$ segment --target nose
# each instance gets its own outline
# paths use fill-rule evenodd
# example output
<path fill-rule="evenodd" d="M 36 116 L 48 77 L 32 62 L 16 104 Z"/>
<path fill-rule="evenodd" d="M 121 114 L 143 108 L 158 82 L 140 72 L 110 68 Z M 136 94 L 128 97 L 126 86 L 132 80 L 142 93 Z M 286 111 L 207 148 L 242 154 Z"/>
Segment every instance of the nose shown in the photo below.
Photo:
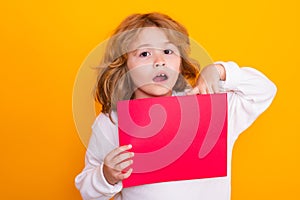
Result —
<path fill-rule="evenodd" d="M 166 63 L 162 55 L 156 54 L 154 62 L 154 66 L 155 68 L 158 67 L 162 67 L 166 66 Z"/>

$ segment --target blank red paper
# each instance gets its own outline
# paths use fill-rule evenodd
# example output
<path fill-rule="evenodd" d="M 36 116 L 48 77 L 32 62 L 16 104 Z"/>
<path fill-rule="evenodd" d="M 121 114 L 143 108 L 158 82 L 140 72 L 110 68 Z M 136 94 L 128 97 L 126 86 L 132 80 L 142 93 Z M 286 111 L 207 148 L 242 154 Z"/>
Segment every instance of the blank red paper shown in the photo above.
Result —
<path fill-rule="evenodd" d="M 119 101 L 117 106 L 119 138 L 120 145 L 132 144 L 132 150 L 135 154 L 132 167 L 134 171 L 129 178 L 123 181 L 123 187 L 129 187 L 138 185 L 162 182 L 207 178 L 227 176 L 227 99 L 226 92 L 222 94 L 179 96 L 139 99 Z"/>

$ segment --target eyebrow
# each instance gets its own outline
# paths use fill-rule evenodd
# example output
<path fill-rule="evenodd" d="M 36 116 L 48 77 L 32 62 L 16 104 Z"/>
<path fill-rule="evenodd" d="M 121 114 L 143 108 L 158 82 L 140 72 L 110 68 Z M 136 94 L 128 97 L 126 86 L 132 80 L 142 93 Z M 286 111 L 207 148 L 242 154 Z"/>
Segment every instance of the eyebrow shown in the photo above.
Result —
<path fill-rule="evenodd" d="M 147 44 L 142 44 L 136 47 L 136 49 L 138 49 L 146 47 L 153 47 L 153 45 L 151 44 L 145 43 Z M 168 41 L 168 42 L 161 43 L 164 45 L 166 45 L 170 44 L 175 45 L 173 43 Z"/>

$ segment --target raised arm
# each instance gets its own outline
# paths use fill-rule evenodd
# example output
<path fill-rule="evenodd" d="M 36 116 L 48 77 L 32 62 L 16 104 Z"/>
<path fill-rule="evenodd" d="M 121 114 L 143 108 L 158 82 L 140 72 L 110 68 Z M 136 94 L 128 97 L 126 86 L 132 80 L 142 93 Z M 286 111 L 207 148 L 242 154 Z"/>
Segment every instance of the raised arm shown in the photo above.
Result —
<path fill-rule="evenodd" d="M 269 107 L 275 96 L 277 89 L 273 82 L 272 82 L 263 74 L 257 70 L 253 68 L 247 67 L 239 67 L 236 63 L 232 62 L 217 62 L 214 64 L 218 65 L 220 75 L 224 77 L 223 81 L 220 81 L 220 90 L 228 93 L 228 128 L 233 130 L 227 130 L 233 134 L 233 138 L 235 141 L 239 134 L 251 125 L 259 115 L 263 112 Z M 224 68 L 224 72 L 222 72 L 222 68 L 220 66 Z"/>

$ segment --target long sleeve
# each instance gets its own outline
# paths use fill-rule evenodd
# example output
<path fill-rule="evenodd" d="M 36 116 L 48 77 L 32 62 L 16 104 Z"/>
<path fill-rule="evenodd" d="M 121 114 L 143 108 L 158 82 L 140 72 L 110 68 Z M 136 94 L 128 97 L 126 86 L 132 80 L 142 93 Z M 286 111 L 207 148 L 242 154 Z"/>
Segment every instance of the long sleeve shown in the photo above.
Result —
<path fill-rule="evenodd" d="M 226 73 L 226 80 L 221 82 L 221 89 L 228 93 L 228 132 L 232 134 L 232 142 L 237 138 L 239 134 L 251 125 L 259 115 L 267 109 L 273 100 L 275 96 L 277 89 L 275 85 L 264 75 L 260 72 L 255 69 L 248 67 L 239 67 L 236 63 L 232 62 L 216 62 L 217 64 L 221 64 L 224 66 Z"/>
<path fill-rule="evenodd" d="M 84 199 L 89 200 L 93 199 L 106 200 L 114 196 L 114 199 L 119 200 L 161 199 L 194 199 L 213 200 L 217 199 L 230 200 L 230 183 L 231 161 L 231 155 L 234 142 L 240 133 L 250 126 L 260 114 L 266 110 L 271 103 L 276 93 L 276 86 L 265 76 L 260 72 L 252 68 L 246 67 L 240 68 L 235 62 L 217 62 L 225 67 L 226 75 L 226 80 L 221 82 L 221 89 L 227 92 L 228 104 L 228 127 L 229 143 L 227 168 L 228 172 L 227 176 L 221 177 L 202 179 L 182 181 L 167 182 L 154 184 L 148 184 L 134 187 L 122 188 L 122 182 L 113 186 L 107 183 L 103 175 L 102 169 L 104 157 L 113 149 L 118 146 L 118 132 L 117 127 L 112 124 L 107 116 L 101 115 L 97 118 L 93 126 L 93 132 L 86 155 L 86 165 L 84 169 L 76 178 L 76 186 L 80 191 Z"/>
<path fill-rule="evenodd" d="M 121 181 L 115 185 L 110 185 L 106 180 L 103 173 L 103 161 L 105 156 L 108 153 L 118 145 L 117 139 L 114 134 L 116 129 L 111 125 L 108 124 L 112 122 L 110 122 L 107 116 L 101 114 L 95 121 L 93 127 L 93 131 L 89 143 L 85 158 L 85 167 L 81 173 L 76 177 L 75 182 L 76 187 L 79 189 L 83 199 L 88 200 L 94 199 L 101 200 L 107 200 L 114 196 L 121 191 L 122 187 Z"/>

